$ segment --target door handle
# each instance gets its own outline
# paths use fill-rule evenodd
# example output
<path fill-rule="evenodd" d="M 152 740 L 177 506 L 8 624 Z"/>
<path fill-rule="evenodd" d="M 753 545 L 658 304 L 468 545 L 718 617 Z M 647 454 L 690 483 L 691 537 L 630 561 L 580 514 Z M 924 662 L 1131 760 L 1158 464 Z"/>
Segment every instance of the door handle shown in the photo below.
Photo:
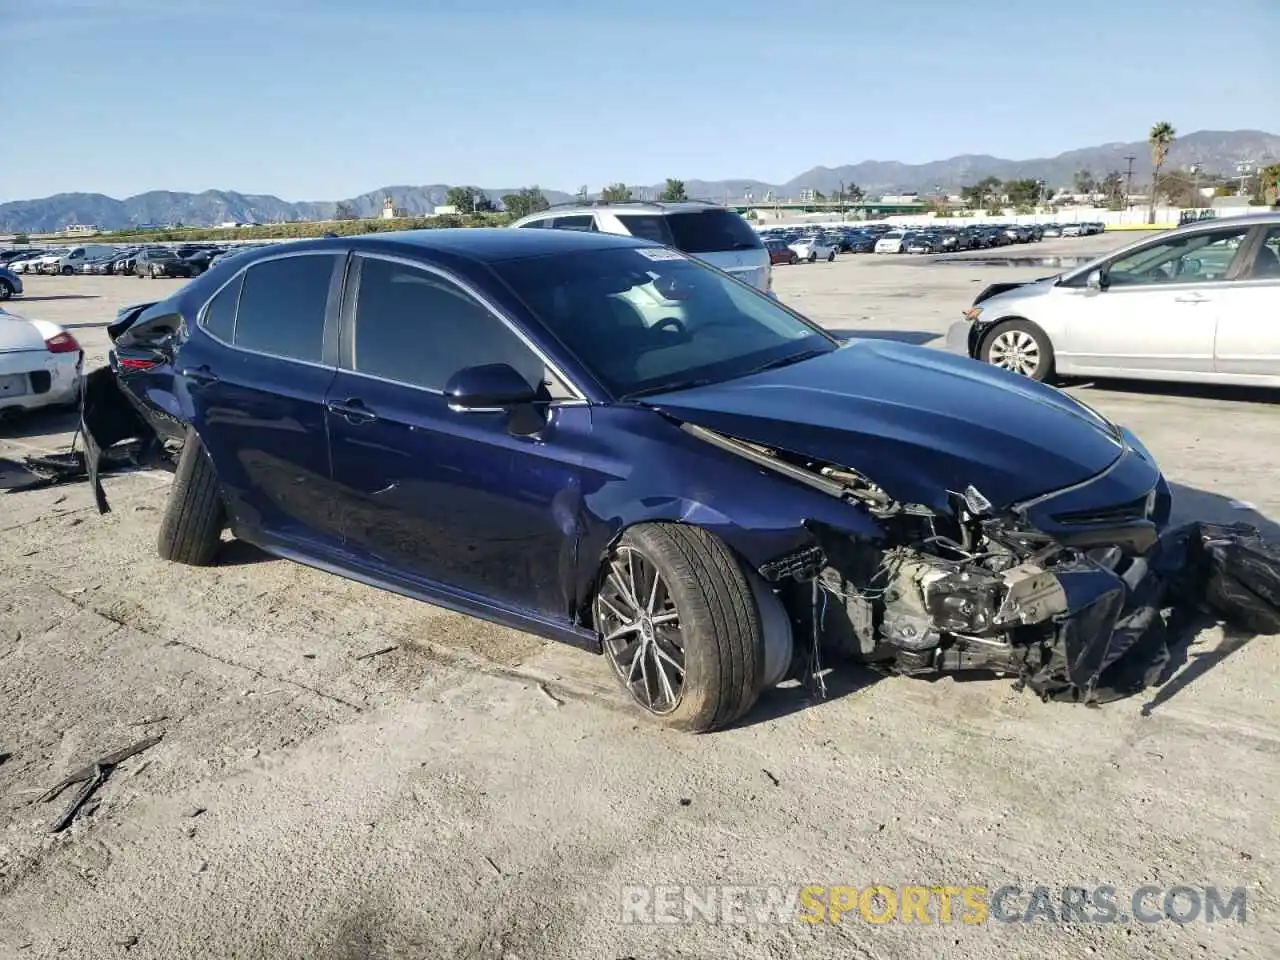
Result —
<path fill-rule="evenodd" d="M 327 410 L 334 414 L 342 417 L 352 424 L 364 424 L 373 422 L 378 419 L 377 415 L 358 398 L 350 398 L 340 401 L 327 401 L 325 405 Z"/>
<path fill-rule="evenodd" d="M 1197 303 L 1208 302 L 1209 299 L 1197 293 L 1190 293 L 1181 295 L 1175 297 L 1175 302 L 1182 303 Z"/>
<path fill-rule="evenodd" d="M 193 368 L 184 368 L 180 372 L 183 377 L 201 385 L 210 385 L 219 382 L 219 378 L 212 371 L 207 365 L 203 365 Z"/>

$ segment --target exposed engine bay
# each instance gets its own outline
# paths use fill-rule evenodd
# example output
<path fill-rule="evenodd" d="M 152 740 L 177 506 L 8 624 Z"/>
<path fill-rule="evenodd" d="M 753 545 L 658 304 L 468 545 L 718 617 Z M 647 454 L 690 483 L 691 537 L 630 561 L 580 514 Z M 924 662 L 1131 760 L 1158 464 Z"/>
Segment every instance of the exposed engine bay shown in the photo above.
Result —
<path fill-rule="evenodd" d="M 899 503 L 861 473 L 730 439 L 754 458 L 777 463 L 788 475 L 798 471 L 877 517 L 886 535 L 880 543 L 857 539 L 827 525 L 806 521 L 815 546 L 760 568 L 760 574 L 776 585 L 797 624 L 824 650 L 898 675 L 977 670 L 1015 677 L 1045 699 L 1097 702 L 1133 693 L 1152 683 L 1168 659 L 1172 630 L 1201 610 L 1257 633 L 1280 633 L 1280 549 L 1265 543 L 1253 526 L 1193 523 L 1167 531 L 1139 553 L 1122 537 L 1122 545 L 1069 546 L 1035 529 L 1014 512 L 998 513 L 976 487 L 950 494 L 954 511 L 946 516 L 921 505 Z"/>

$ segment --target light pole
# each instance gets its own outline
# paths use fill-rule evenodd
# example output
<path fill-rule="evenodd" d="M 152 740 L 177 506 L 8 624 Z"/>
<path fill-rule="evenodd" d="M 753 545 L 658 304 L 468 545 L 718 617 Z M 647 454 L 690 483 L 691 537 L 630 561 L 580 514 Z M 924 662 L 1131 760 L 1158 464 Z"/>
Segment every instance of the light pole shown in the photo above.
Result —
<path fill-rule="evenodd" d="M 839 199 L 840 205 L 839 210 L 841 223 L 843 223 L 845 218 L 844 193 L 844 183 L 842 179 L 839 183 Z"/>
<path fill-rule="evenodd" d="M 1125 192 L 1125 204 L 1126 210 L 1131 209 L 1131 186 L 1133 171 L 1133 164 L 1137 157 L 1130 155 L 1123 158 L 1127 161 L 1126 183 Z"/>
<path fill-rule="evenodd" d="M 1237 175 L 1241 182 L 1237 196 L 1245 196 L 1247 192 L 1246 187 L 1246 182 L 1249 178 L 1252 172 L 1253 168 L 1252 164 L 1245 162 L 1240 162 L 1236 164 Z"/>
<path fill-rule="evenodd" d="M 1189 165 L 1188 170 L 1193 176 L 1193 198 L 1192 203 L 1195 208 L 1199 208 L 1201 199 L 1199 185 L 1199 177 L 1201 165 L 1197 163 L 1193 163 Z"/>

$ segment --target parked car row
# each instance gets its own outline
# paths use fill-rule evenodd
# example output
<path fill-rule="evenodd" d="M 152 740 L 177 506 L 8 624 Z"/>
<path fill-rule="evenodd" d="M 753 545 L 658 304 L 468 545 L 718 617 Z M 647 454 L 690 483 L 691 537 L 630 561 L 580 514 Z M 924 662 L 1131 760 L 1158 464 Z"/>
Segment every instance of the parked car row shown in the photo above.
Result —
<path fill-rule="evenodd" d="M 134 245 L 125 247 L 103 244 L 88 244 L 67 248 L 0 250 L 0 266 L 14 274 L 74 275 L 78 274 L 131 276 L 153 278 L 173 277 L 188 278 L 203 274 L 218 258 L 265 245 L 261 244 L 230 246 L 206 243 Z"/>

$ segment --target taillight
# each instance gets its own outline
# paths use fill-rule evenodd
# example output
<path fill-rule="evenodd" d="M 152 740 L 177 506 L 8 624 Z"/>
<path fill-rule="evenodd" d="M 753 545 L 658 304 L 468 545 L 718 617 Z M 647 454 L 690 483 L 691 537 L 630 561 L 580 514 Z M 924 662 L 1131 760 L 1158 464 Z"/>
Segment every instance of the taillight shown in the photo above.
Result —
<path fill-rule="evenodd" d="M 147 359 L 139 359 L 122 357 L 117 360 L 119 368 L 127 370 L 148 370 L 158 366 L 158 361 Z"/>
<path fill-rule="evenodd" d="M 61 332 L 45 340 L 45 346 L 48 352 L 56 354 L 79 352 L 81 348 L 77 340 L 69 332 Z"/>

